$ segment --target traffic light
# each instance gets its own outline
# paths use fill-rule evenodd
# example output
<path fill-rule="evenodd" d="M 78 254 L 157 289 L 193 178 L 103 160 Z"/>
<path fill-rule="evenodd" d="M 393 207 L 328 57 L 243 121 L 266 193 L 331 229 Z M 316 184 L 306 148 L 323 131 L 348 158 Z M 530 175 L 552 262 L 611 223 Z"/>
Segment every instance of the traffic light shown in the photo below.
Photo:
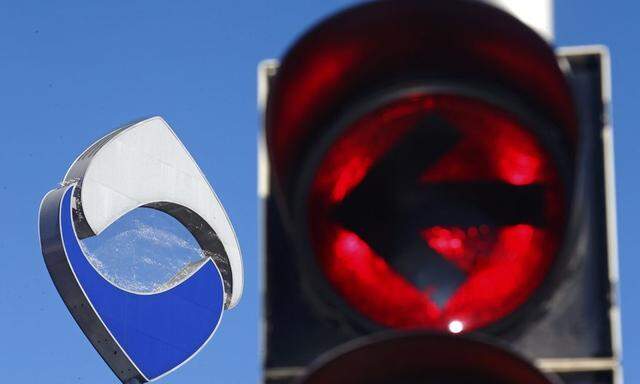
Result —
<path fill-rule="evenodd" d="M 265 383 L 288 383 L 300 377 L 317 357 L 352 340 L 374 338 L 381 332 L 428 331 L 443 338 L 435 344 L 474 343 L 466 339 L 479 337 L 502 344 L 544 370 L 558 375 L 564 384 L 608 384 L 620 380 L 618 313 L 615 294 L 617 278 L 611 131 L 608 121 L 608 56 L 602 47 L 585 47 L 555 51 L 533 31 L 509 14 L 482 2 L 458 0 L 442 1 L 396 0 L 361 4 L 328 18 L 305 33 L 279 61 L 264 65 L 262 83 L 265 88 L 264 134 L 269 167 L 264 187 L 265 259 Z M 425 347 L 425 360 L 437 358 L 436 349 Z M 448 377 L 455 383 L 455 370 L 452 366 Z M 497 382 L 515 382 L 506 376 Z"/>

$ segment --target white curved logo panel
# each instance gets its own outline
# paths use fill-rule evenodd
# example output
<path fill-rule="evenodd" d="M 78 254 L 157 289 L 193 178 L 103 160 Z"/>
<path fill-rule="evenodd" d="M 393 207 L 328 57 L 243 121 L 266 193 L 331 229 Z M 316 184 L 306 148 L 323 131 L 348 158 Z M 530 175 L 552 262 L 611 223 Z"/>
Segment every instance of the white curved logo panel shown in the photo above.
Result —
<path fill-rule="evenodd" d="M 196 213 L 212 228 L 224 247 L 228 260 L 231 276 L 231 285 L 225 278 L 225 283 L 231 291 L 226 301 L 229 308 L 234 307 L 240 299 L 243 288 L 243 269 L 240 250 L 236 236 L 227 215 L 209 183 L 191 156 L 166 122 L 160 117 L 152 117 L 121 129 L 98 141 L 83 153 L 74 163 L 65 177 L 65 183 L 81 180 L 80 200 L 85 221 L 93 233 L 97 235 L 123 215 L 137 207 L 160 202 L 172 203 L 187 208 Z"/>
<path fill-rule="evenodd" d="M 175 370 L 196 355 L 212 337 L 220 323 L 224 310 L 236 305 L 242 293 L 243 271 L 238 241 L 226 213 L 200 169 L 165 121 L 158 116 L 116 130 L 95 143 L 75 160 L 66 175 L 63 184 L 46 195 L 40 207 L 40 238 L 44 259 L 55 286 L 73 317 L 96 350 L 123 383 L 141 383 L 155 380 Z M 130 291 L 108 280 L 90 262 L 79 240 L 98 235 L 122 216 L 141 206 L 157 209 L 174 217 L 195 237 L 205 257 L 184 267 L 161 289 L 148 293 Z"/>

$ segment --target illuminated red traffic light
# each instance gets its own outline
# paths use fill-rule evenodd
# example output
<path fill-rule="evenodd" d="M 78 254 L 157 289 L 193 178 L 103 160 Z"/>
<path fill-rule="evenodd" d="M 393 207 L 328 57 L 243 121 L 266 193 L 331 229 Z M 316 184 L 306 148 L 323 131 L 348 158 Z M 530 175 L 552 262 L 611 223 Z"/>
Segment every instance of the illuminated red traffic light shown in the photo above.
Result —
<path fill-rule="evenodd" d="M 599 48 L 580 48 L 557 54 L 547 42 L 519 20 L 481 0 L 384 0 L 359 3 L 322 21 L 302 35 L 279 60 L 262 73 L 260 84 L 265 85 L 264 133 L 269 154 L 264 203 L 265 243 L 265 382 L 287 383 L 321 353 L 360 337 L 376 338 L 378 332 L 433 332 L 446 338 L 480 335 L 504 342 L 531 360 L 545 359 L 545 368 L 569 370 L 560 375 L 564 383 L 613 383 L 617 368 L 615 288 L 615 238 L 612 233 L 613 218 L 610 131 L 607 125 L 607 55 Z M 454 375 L 475 364 L 470 357 L 458 365 L 453 355 L 439 361 L 440 346 L 429 355 L 442 367 L 423 361 L 415 362 L 443 375 L 420 376 L 419 383 L 535 383 L 517 375 Z M 411 377 L 386 375 L 387 381 L 353 379 L 356 366 L 378 374 L 423 353 L 415 349 L 399 349 L 365 367 L 366 358 L 336 367 L 353 383 L 411 382 Z M 330 376 L 312 374 L 305 384 L 335 382 Z M 601 373 L 601 357 L 612 357 L 611 371 Z M 509 364 L 494 360 L 492 366 L 502 370 Z M 478 349 L 473 358 L 485 356 Z"/>
<path fill-rule="evenodd" d="M 555 263 L 562 240 L 565 220 L 565 187 L 559 170 L 568 165 L 550 149 L 555 145 L 539 134 L 544 127 L 527 126 L 524 120 L 495 105 L 468 97 L 412 91 L 405 96 L 384 103 L 350 122 L 318 163 L 309 194 L 309 226 L 315 255 L 324 275 L 345 301 L 358 312 L 379 325 L 396 328 L 423 328 L 455 332 L 468 331 L 496 323 L 519 308 L 534 295 Z"/>
<path fill-rule="evenodd" d="M 276 184 L 303 255 L 304 270 L 322 275 L 317 284 L 331 287 L 319 295 L 345 305 L 345 312 L 375 327 L 463 332 L 501 326 L 511 316 L 543 298 L 559 269 L 572 198 L 576 126 L 570 93 L 551 49 L 539 36 L 508 15 L 486 5 L 469 1 L 431 2 L 408 0 L 369 3 L 332 17 L 309 32 L 288 52 L 273 82 L 266 115 L 267 135 Z"/>

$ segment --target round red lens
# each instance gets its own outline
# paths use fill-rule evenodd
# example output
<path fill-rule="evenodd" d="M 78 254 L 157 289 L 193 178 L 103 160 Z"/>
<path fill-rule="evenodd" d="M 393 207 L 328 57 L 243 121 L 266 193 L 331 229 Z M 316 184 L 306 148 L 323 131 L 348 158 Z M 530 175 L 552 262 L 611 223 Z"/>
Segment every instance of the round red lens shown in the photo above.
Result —
<path fill-rule="evenodd" d="M 459 96 L 418 94 L 388 103 L 361 117 L 347 128 L 324 155 L 312 181 L 308 205 L 311 240 L 319 266 L 334 289 L 357 312 L 381 326 L 406 329 L 421 328 L 459 333 L 489 326 L 511 314 L 533 296 L 548 273 L 561 244 L 564 224 L 564 191 L 555 161 L 534 133 L 511 114 L 486 102 Z"/>

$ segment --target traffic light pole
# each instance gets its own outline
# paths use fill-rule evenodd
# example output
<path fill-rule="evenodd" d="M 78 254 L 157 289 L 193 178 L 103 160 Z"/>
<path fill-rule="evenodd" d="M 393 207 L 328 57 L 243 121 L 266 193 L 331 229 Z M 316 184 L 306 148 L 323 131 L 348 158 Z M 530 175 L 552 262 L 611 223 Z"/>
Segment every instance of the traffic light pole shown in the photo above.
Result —
<path fill-rule="evenodd" d="M 552 42 L 554 38 L 554 33 L 553 0 L 538 0 L 534 1 L 526 0 L 486 0 L 486 1 L 507 11 L 536 31 L 548 42 Z"/>

